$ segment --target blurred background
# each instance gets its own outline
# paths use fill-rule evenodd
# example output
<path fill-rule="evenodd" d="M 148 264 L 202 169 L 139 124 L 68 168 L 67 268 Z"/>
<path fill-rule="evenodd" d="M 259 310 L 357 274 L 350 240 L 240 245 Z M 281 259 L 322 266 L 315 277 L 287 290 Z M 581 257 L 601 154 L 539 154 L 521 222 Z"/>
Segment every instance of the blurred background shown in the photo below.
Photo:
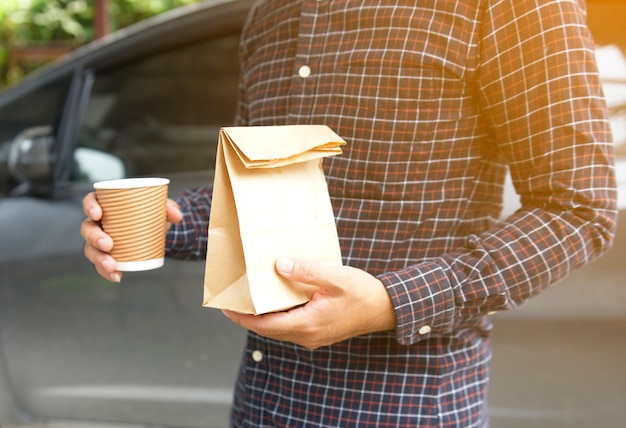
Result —
<path fill-rule="evenodd" d="M 197 2 L 199 0 L 1 0 L 0 5 L 0 88 L 18 81 L 26 74 L 86 43 L 105 36 L 113 31 L 179 6 Z M 588 23 L 600 48 L 598 57 L 607 89 L 606 93 L 613 117 L 616 146 L 622 151 L 626 151 L 626 86 L 626 24 L 626 3 L 622 0 L 587 0 Z"/>
<path fill-rule="evenodd" d="M 65 54 L 77 47 L 104 36 L 113 31 L 179 6 L 197 2 L 199 0 L 1 0 L 0 5 L 0 87 L 17 81 L 27 73 Z"/>
<path fill-rule="evenodd" d="M 617 175 L 620 188 L 620 222 L 614 248 L 602 258 L 578 271 L 565 281 L 514 311 L 494 315 L 493 359 L 490 407 L 492 428 L 621 428 L 626 427 L 626 314 L 626 225 L 626 134 L 626 0 L 587 0 L 588 23 L 597 45 L 597 59 L 610 113 L 617 156 Z M 158 406 L 150 407 L 150 421 L 159 419 L 158 408 L 181 427 L 183 418 L 168 410 L 194 404 L 203 408 L 213 401 L 227 406 L 230 390 L 210 389 L 216 372 L 223 376 L 215 384 L 230 386 L 240 348 L 238 332 L 227 330 L 229 325 L 192 320 L 198 331 L 189 332 L 184 315 L 196 316 L 194 299 L 182 306 L 176 297 L 185 284 L 195 280 L 173 281 L 170 287 L 152 288 L 156 277 L 137 277 L 132 286 L 116 290 L 87 281 L 84 289 L 108 304 L 119 301 L 124 321 L 139 326 L 142 339 L 149 331 L 159 344 L 158 352 L 150 355 L 150 363 L 159 368 L 157 356 L 168 369 L 156 374 L 135 370 L 140 366 L 150 366 L 142 360 L 125 372 L 113 364 L 150 349 L 126 343 L 115 349 L 122 355 L 118 360 L 99 350 L 109 348 L 103 336 L 85 357 L 79 353 L 66 363 L 50 351 L 56 349 L 65 357 L 77 342 L 55 343 L 55 337 L 70 337 L 69 332 L 76 325 L 76 337 L 91 337 L 91 332 L 82 335 L 67 302 L 54 293 L 54 298 L 63 303 L 67 321 L 58 325 L 65 336 L 54 333 L 53 317 L 34 324 L 29 312 L 40 299 L 38 283 L 27 275 L 12 286 L 3 274 L 19 272 L 15 265 L 6 263 L 0 271 L 0 292 L 6 303 L 1 334 L 7 330 L 7 319 L 14 321 L 15 338 L 26 339 L 16 327 L 25 326 L 24 332 L 40 331 L 45 321 L 43 354 L 16 351 L 12 361 L 27 368 L 22 372 L 13 372 L 15 386 L 24 383 L 23 403 L 36 402 L 37 392 L 52 392 L 63 397 L 74 397 L 64 389 L 37 389 L 39 379 L 52 385 L 68 371 L 75 377 L 82 360 L 102 355 L 111 379 L 142 377 L 167 386 L 159 389 L 134 389 L 115 409 L 131 414 L 131 400 L 146 402 L 145 390 L 152 393 Z M 18 82 L 27 74 L 89 42 L 141 20 L 199 0 L 0 0 L 0 88 Z M 77 268 L 71 264 L 61 265 L 50 257 L 42 263 L 65 274 L 43 290 L 50 296 L 54 287 L 64 290 L 78 285 Z M 155 310 L 147 322 L 142 321 L 151 303 L 138 292 L 140 281 L 155 300 L 181 305 L 169 314 Z M 184 340 L 189 336 L 207 336 L 206 328 L 213 329 L 215 338 L 223 338 L 223 342 L 207 351 L 196 340 L 192 346 Z M 200 277 L 202 267 L 170 265 L 176 278 L 188 275 L 193 268 Z M 40 369 L 44 376 L 31 371 L 39 357 L 58 364 Z M 108 379 L 90 368 L 83 374 L 104 384 Z M 515 195 L 510 195 L 506 211 L 515 210 Z M 116 416 L 110 405 L 101 411 L 114 420 Z M 2 422 L 2 378 L 0 369 L 0 426 Z M 71 296 L 76 310 L 82 309 L 83 301 Z M 86 307 L 85 317 L 94 320 L 93 307 Z M 89 398 L 84 389 L 78 389 L 82 403 Z M 41 312 L 54 311 L 54 305 L 41 305 Z M 14 305 L 16 295 L 29 305 Z M 175 407 L 165 407 L 163 397 L 170 399 Z M 178 384 L 198 386 L 194 388 L 171 387 Z M 103 310 L 103 319 L 109 321 L 110 312 Z M 121 334 L 108 338 L 115 345 Z M 0 250 L 7 241 L 5 236 L 0 237 Z M 179 375 L 193 370 L 188 379 Z M 205 426 L 205 419 L 199 418 L 198 426 Z M 7 353 L 12 350 L 6 345 L 1 351 Z M 172 341 L 163 340 L 171 332 Z"/>

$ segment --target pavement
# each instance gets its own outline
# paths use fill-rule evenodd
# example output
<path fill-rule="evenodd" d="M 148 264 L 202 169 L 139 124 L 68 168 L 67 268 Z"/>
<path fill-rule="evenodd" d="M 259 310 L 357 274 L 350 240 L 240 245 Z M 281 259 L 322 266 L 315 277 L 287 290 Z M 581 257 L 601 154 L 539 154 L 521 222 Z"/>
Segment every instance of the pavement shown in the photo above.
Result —
<path fill-rule="evenodd" d="M 605 256 L 573 273 L 569 278 L 555 285 L 516 310 L 494 315 L 493 354 L 489 402 L 492 428 L 626 428 L 626 296 L 626 211 L 621 211 L 616 244 Z"/>

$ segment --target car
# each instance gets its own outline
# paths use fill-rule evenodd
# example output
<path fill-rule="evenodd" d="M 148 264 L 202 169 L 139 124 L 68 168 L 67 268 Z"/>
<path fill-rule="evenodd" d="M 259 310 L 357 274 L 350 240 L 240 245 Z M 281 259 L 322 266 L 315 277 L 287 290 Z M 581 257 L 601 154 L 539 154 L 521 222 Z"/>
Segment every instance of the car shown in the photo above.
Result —
<path fill-rule="evenodd" d="M 97 180 L 162 175 L 170 180 L 169 196 L 212 182 L 219 128 L 232 124 L 238 88 L 238 41 L 252 0 L 208 0 L 174 10 L 117 32 L 81 48 L 30 75 L 17 84 L 0 91 L 0 427 L 226 427 L 246 333 L 216 310 L 202 307 L 204 262 L 167 259 L 163 268 L 142 272 L 126 272 L 120 285 L 105 281 L 83 255 L 79 226 L 84 217 L 80 201 Z M 626 380 L 622 367 L 626 352 L 626 297 L 622 283 L 625 234 L 620 228 L 613 251 L 518 310 L 494 316 L 493 361 L 490 407 L 493 428 L 626 426 L 622 403 L 626 395 Z M 590 22 L 597 22 L 598 32 L 610 27 L 593 13 L 617 8 L 622 3 L 589 0 Z M 515 196 L 510 195 L 505 212 L 516 209 Z M 625 181 L 621 163 L 621 184 Z"/>
<path fill-rule="evenodd" d="M 170 179 L 169 192 L 172 196 L 187 188 L 211 183 L 219 128 L 233 123 L 238 81 L 238 43 L 242 26 L 251 2 L 214 0 L 191 5 L 134 25 L 78 50 L 2 92 L 0 106 L 0 427 L 42 423 L 114 423 L 140 426 L 227 427 L 234 381 L 246 332 L 230 323 L 219 311 L 202 308 L 204 262 L 167 260 L 163 269 L 139 273 L 126 273 L 121 284 L 112 284 L 99 277 L 83 254 L 79 226 L 83 218 L 80 199 L 91 190 L 93 181 L 134 176 L 163 176 Z"/>

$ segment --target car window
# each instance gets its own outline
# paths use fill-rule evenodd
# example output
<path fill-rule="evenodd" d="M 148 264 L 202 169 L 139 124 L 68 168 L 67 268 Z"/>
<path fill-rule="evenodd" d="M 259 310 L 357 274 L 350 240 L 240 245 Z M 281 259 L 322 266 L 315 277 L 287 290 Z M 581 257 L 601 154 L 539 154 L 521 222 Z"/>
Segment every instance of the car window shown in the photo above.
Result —
<path fill-rule="evenodd" d="M 112 156 L 121 162 L 124 176 L 166 175 L 176 173 L 214 169 L 215 149 L 220 126 L 232 125 L 234 117 L 239 73 L 238 54 L 239 33 L 206 40 L 135 61 L 124 65 L 96 73 L 92 92 L 85 111 L 78 142 L 79 148 Z M 119 168 L 101 168 L 97 172 L 90 163 L 90 168 L 82 168 L 74 173 L 74 180 L 99 180 L 109 178 L 119 178 Z M 74 162 L 80 168 L 81 162 Z"/>
<path fill-rule="evenodd" d="M 60 80 L 54 81 L 21 97 L 17 98 L 14 102 L 8 104 L 0 108 L 0 142 L 4 143 L 11 140 L 20 132 L 31 127 L 40 126 L 51 126 L 54 130 L 62 114 L 64 102 L 68 92 L 70 84 L 70 77 Z"/>
<path fill-rule="evenodd" d="M 56 129 L 62 115 L 66 97 L 68 93 L 70 84 L 70 77 L 66 77 L 54 81 L 16 99 L 0 108 L 0 196 L 8 193 L 15 184 L 8 171 L 7 162 L 10 144 L 17 135 L 27 129 L 42 126 L 49 126 L 52 130 Z"/>

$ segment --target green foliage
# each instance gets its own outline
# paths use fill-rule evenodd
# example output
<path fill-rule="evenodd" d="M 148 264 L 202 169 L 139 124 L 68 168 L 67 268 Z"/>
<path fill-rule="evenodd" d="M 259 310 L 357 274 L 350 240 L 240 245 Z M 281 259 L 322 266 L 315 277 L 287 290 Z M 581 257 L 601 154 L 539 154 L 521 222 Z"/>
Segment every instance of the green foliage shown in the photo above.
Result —
<path fill-rule="evenodd" d="M 94 0 L 0 0 L 0 87 L 18 79 L 24 74 L 42 64 L 19 63 L 10 67 L 9 62 L 12 51 L 23 48 L 56 45 L 73 48 L 93 40 L 95 36 L 94 31 Z M 173 8 L 192 3 L 199 0 L 108 0 L 108 15 L 111 31 L 118 29 Z"/>
<path fill-rule="evenodd" d="M 88 5 L 86 0 L 28 0 L 20 2 L 20 6 L 7 17 L 11 40 L 14 45 L 27 45 L 33 42 L 43 43 L 60 40 L 70 40 L 77 44 L 87 42 L 92 35 L 90 26 L 93 19 L 93 11 Z"/>
<path fill-rule="evenodd" d="M 176 7 L 196 2 L 198 0 L 110 0 L 111 12 L 111 20 L 114 28 L 122 28 L 133 23 L 151 16 Z"/>

